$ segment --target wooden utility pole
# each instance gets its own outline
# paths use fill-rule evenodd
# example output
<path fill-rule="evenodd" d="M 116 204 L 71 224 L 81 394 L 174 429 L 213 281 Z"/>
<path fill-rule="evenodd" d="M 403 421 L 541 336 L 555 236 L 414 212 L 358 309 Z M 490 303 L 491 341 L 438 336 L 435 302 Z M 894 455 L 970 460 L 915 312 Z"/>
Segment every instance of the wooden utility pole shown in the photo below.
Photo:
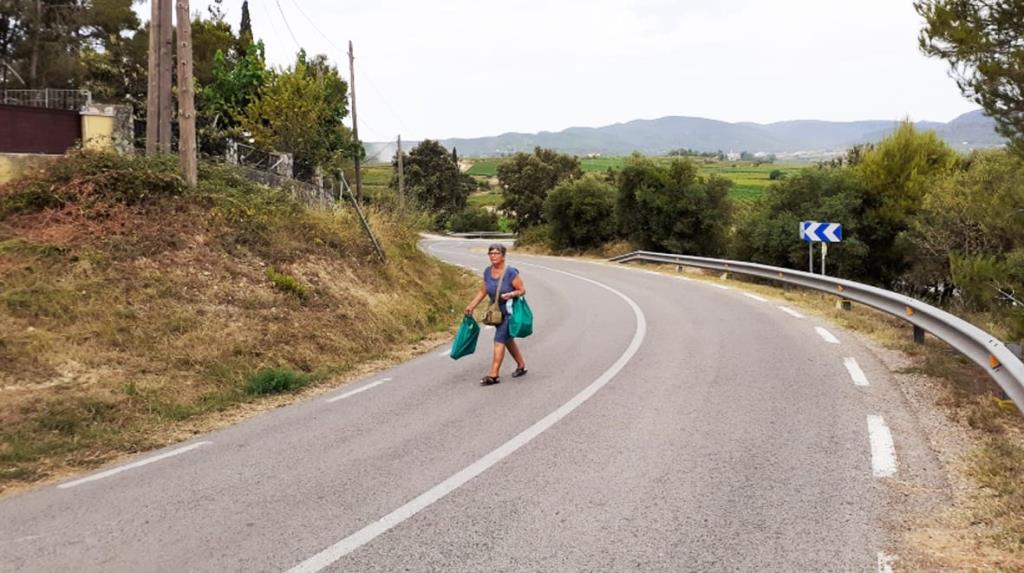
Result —
<path fill-rule="evenodd" d="M 177 40 L 178 82 L 179 153 L 184 178 L 188 186 L 194 187 L 197 183 L 196 135 L 193 84 L 193 56 L 189 0 L 177 0 L 178 35 Z"/>
<path fill-rule="evenodd" d="M 151 16 L 149 34 L 147 105 L 146 112 L 146 155 L 152 155 L 156 153 L 159 136 L 159 114 L 160 88 L 159 75 L 160 67 L 159 63 L 160 27 L 160 0 L 151 0 Z"/>
<path fill-rule="evenodd" d="M 349 85 L 351 97 L 353 132 L 353 136 L 357 144 L 361 145 L 358 134 L 356 106 L 354 63 L 353 45 L 350 39 L 348 55 L 350 64 L 350 85 Z M 355 159 L 355 171 L 356 193 L 357 200 L 362 201 L 362 195 L 361 174 L 359 153 L 357 152 Z"/>
<path fill-rule="evenodd" d="M 159 0 L 160 23 L 159 30 L 160 35 L 159 58 L 160 65 L 159 82 L 159 91 L 160 95 L 158 117 L 159 124 L 158 135 L 158 148 L 161 153 L 171 153 L 171 125 L 172 103 L 171 99 L 172 87 L 172 53 L 173 45 L 172 0 Z"/>
<path fill-rule="evenodd" d="M 397 156 L 399 189 L 399 205 L 400 213 L 404 213 L 405 202 L 404 189 L 403 155 L 400 135 L 397 136 Z"/>

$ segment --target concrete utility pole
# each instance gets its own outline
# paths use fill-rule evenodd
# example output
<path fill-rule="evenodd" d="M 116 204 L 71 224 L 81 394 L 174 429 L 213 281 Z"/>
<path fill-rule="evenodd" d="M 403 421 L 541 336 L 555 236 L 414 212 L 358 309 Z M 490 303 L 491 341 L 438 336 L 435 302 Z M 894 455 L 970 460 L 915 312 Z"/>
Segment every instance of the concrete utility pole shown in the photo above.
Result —
<path fill-rule="evenodd" d="M 159 28 L 160 36 L 159 56 L 160 60 L 159 89 L 160 96 L 158 118 L 159 123 L 158 140 L 158 148 L 161 153 L 171 153 L 171 124 L 172 104 L 171 100 L 172 86 L 172 53 L 173 45 L 172 0 L 159 0 L 160 24 Z"/>
<path fill-rule="evenodd" d="M 357 144 L 361 144 L 359 140 L 358 132 L 356 108 L 355 76 L 354 71 L 354 64 L 353 43 L 349 41 L 349 49 L 348 54 L 350 65 L 350 85 L 353 131 L 353 136 Z M 356 193 L 357 200 L 362 201 L 361 171 L 358 151 L 355 160 L 355 171 Z"/>
<path fill-rule="evenodd" d="M 404 180 L 403 155 L 401 141 L 401 136 L 398 134 L 397 141 L 397 153 L 399 190 L 399 207 L 400 213 L 404 213 L 405 202 L 404 191 Z"/>
<path fill-rule="evenodd" d="M 149 34 L 147 105 L 146 112 L 146 155 L 152 155 L 156 153 L 159 136 L 159 118 L 160 84 L 159 79 L 160 63 L 159 59 L 160 31 L 160 0 L 151 0 L 151 16 Z"/>
<path fill-rule="evenodd" d="M 177 60 L 178 58 L 179 150 L 180 158 L 184 179 L 189 186 L 194 187 L 197 183 L 196 135 L 193 84 L 193 56 L 189 0 L 177 0 L 178 35 Z"/>

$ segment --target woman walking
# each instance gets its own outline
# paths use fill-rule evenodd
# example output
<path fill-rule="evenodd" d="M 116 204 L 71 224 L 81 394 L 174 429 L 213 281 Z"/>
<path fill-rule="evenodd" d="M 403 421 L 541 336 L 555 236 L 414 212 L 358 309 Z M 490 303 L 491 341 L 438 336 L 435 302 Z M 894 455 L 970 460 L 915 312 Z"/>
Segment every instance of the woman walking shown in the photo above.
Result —
<path fill-rule="evenodd" d="M 491 303 L 497 303 L 500 308 L 501 322 L 495 326 L 495 335 L 492 362 L 489 374 L 482 379 L 481 384 L 487 385 L 500 383 L 499 372 L 507 348 L 518 365 L 511 377 L 519 377 L 527 373 L 526 364 L 515 340 L 509 333 L 509 325 L 508 302 L 513 298 L 524 296 L 526 291 L 519 271 L 513 267 L 507 266 L 505 262 L 506 249 L 504 245 L 496 243 L 488 247 L 489 266 L 483 271 L 483 279 L 479 291 L 464 311 L 466 315 L 471 315 L 476 307 L 484 298 L 489 297 Z M 495 300 L 496 292 L 499 300 Z"/>

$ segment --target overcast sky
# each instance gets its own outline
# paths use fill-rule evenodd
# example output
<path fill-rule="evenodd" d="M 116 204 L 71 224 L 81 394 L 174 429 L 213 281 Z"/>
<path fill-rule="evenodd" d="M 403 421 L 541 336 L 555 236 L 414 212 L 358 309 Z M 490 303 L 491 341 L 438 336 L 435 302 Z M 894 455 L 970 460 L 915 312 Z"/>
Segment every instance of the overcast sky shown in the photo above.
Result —
<path fill-rule="evenodd" d="M 250 10 L 255 36 L 264 40 L 270 65 L 290 66 L 299 45 L 311 53 L 326 53 L 348 78 L 347 41 L 355 44 L 358 115 L 361 139 L 367 141 L 459 137 L 476 137 L 509 132 L 558 131 L 571 126 L 596 127 L 636 119 L 680 115 L 762 123 L 798 119 L 836 120 L 899 119 L 946 121 L 978 107 L 962 97 L 941 60 L 927 58 L 916 48 L 921 21 L 909 0 L 586 0 L 434 0 L 367 0 L 360 2 L 317 0 L 250 0 Z M 237 30 L 242 0 L 223 0 L 229 23 Z M 192 9 L 206 11 L 208 0 L 193 0 Z M 148 4 L 136 8 L 148 18 Z"/>

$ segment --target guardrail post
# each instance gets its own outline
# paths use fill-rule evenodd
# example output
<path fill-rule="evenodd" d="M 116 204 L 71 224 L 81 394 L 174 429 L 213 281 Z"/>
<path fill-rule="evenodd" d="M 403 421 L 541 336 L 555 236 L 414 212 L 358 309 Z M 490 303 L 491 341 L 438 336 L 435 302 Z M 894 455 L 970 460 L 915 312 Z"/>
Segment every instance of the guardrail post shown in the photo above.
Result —
<path fill-rule="evenodd" d="M 925 330 L 915 324 L 913 327 L 913 339 L 916 344 L 925 344 Z"/>
<path fill-rule="evenodd" d="M 839 310 L 850 311 L 852 308 L 852 301 L 845 299 L 839 299 L 836 303 L 836 308 Z"/>

